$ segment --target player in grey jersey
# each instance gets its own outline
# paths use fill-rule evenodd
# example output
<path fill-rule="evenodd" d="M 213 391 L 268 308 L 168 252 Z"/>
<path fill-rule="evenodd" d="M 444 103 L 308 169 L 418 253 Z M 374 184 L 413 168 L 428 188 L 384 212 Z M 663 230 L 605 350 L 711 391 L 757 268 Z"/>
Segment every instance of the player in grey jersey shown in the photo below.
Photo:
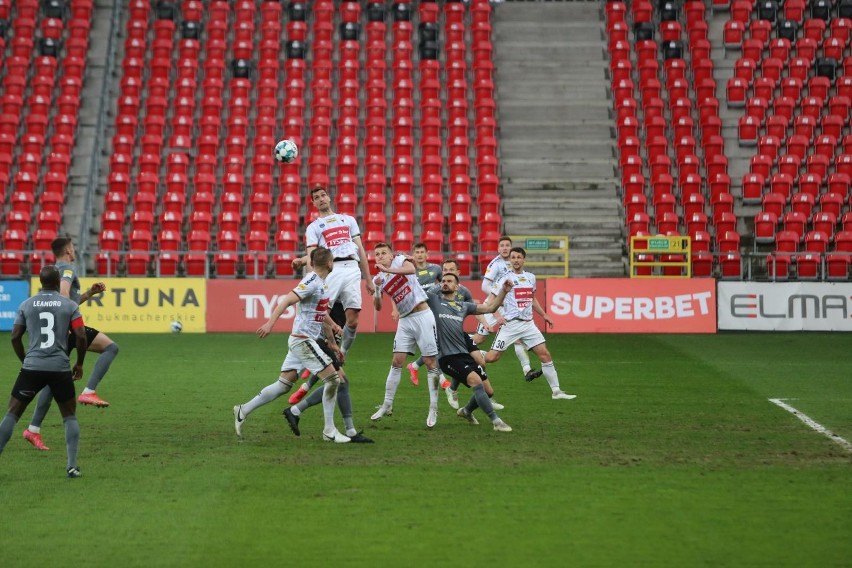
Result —
<path fill-rule="evenodd" d="M 449 404 L 453 409 L 458 410 L 459 406 L 458 399 L 458 390 L 460 382 L 456 380 L 448 382 L 442 374 L 441 378 L 442 382 L 441 386 L 444 390 Z M 442 263 L 442 274 L 453 274 L 460 277 L 460 267 L 457 260 L 450 258 Z M 467 340 L 470 354 L 478 364 L 484 367 L 485 364 L 483 354 L 468 335 Z M 456 296 L 458 302 L 474 302 L 473 298 L 468 288 L 459 283 Z M 415 377 L 419 368 L 423 363 L 422 357 L 408 365 L 408 371 Z M 493 391 L 489 391 L 494 410 L 501 410 L 505 407 L 493 399 Z M 485 326 L 485 318 L 477 313 L 476 318 L 481 324 Z M 440 285 L 435 291 L 440 291 Z M 413 377 L 411 382 L 416 383 Z"/>
<path fill-rule="evenodd" d="M 0 423 L 0 455 L 9 440 L 20 417 L 38 392 L 48 386 L 58 405 L 64 420 L 67 455 L 66 475 L 71 478 L 81 477 L 76 463 L 79 438 L 79 426 L 75 416 L 76 403 L 73 381 L 81 379 L 86 349 L 86 337 L 83 320 L 76 303 L 59 294 L 60 278 L 59 272 L 54 265 L 43 266 L 40 272 L 41 292 L 25 300 L 20 306 L 13 325 L 11 340 L 14 351 L 23 364 L 12 391 L 7 413 Z M 76 362 L 72 370 L 67 350 L 69 331 L 74 335 L 77 352 Z M 25 353 L 22 337 L 25 331 L 28 335 L 29 345 Z"/>
<path fill-rule="evenodd" d="M 479 424 L 472 413 L 479 406 L 490 418 L 495 430 L 505 432 L 513 430 L 496 413 L 490 400 L 485 383 L 488 379 L 483 369 L 470 354 L 468 337 L 463 328 L 463 322 L 466 315 L 492 313 L 501 305 L 506 293 L 512 288 L 511 283 L 504 283 L 497 294 L 484 304 L 457 301 L 458 277 L 454 274 L 449 273 L 442 276 L 440 293 L 432 292 L 428 294 L 428 303 L 435 316 L 439 349 L 439 364 L 444 372 L 473 389 L 473 394 L 465 407 L 458 409 L 457 414 L 472 424 Z"/>
<path fill-rule="evenodd" d="M 60 294 L 80 305 L 92 297 L 105 291 L 107 286 L 101 282 L 96 282 L 88 289 L 82 292 L 75 264 L 77 259 L 75 246 L 69 237 L 58 237 L 51 242 L 51 249 L 56 258 L 56 267 L 60 274 Z M 93 368 L 86 386 L 77 400 L 82 404 L 108 408 L 109 403 L 97 395 L 96 388 L 106 374 L 119 351 L 119 347 L 105 334 L 94 328 L 86 327 L 88 351 L 100 354 Z M 48 450 L 40 435 L 40 427 L 50 407 L 52 396 L 49 389 L 40 394 L 30 424 L 23 434 L 24 438 L 39 450 Z M 69 354 L 73 347 L 69 345 Z"/>
<path fill-rule="evenodd" d="M 417 242 L 413 247 L 411 260 L 415 266 L 415 276 L 424 292 L 428 292 L 439 289 L 442 272 L 442 268 L 435 264 L 428 262 L 428 250 L 425 244 L 421 242 Z M 407 366 L 410 373 L 410 379 L 413 385 L 419 385 L 419 379 L 417 371 L 423 364 L 423 356 L 414 361 Z M 445 388 L 446 379 L 442 375 L 441 380 L 441 388 Z M 393 313 L 394 321 L 398 318 L 395 308 Z"/>

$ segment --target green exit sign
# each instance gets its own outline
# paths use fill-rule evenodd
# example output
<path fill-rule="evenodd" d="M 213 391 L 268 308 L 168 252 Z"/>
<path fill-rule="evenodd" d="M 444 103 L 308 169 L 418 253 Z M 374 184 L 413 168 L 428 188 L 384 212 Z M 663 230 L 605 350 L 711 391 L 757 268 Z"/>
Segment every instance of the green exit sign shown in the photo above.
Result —
<path fill-rule="evenodd" d="M 525 248 L 529 250 L 548 250 L 550 244 L 549 239 L 526 239 L 525 244 Z"/>
<path fill-rule="evenodd" d="M 654 238 L 649 239 L 648 248 L 651 250 L 668 250 L 670 247 L 670 242 L 668 239 Z"/>

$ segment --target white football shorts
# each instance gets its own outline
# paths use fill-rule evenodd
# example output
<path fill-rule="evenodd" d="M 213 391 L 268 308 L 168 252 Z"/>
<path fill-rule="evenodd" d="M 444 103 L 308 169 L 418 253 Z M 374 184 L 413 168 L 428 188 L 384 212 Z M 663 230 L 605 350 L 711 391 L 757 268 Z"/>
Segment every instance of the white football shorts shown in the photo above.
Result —
<path fill-rule="evenodd" d="M 541 331 L 537 328 L 532 320 L 528 321 L 515 319 L 508 321 L 501 328 L 497 334 L 491 348 L 490 349 L 503 352 L 520 339 L 528 350 L 546 341 Z"/>
<path fill-rule="evenodd" d="M 332 364 L 330 357 L 326 355 L 316 342 L 312 339 L 308 339 L 291 335 L 288 341 L 288 352 L 282 365 L 281 371 L 293 370 L 297 372 L 307 368 L 312 374 L 317 374 L 327 367 Z"/>
<path fill-rule="evenodd" d="M 329 289 L 329 304 L 333 305 L 336 301 L 340 301 L 345 309 L 355 309 L 360 310 L 362 306 L 361 283 L 361 273 L 359 263 L 357 260 L 334 261 L 333 269 L 326 278 L 326 283 Z"/>
<path fill-rule="evenodd" d="M 437 356 L 438 352 L 437 341 L 437 329 L 433 313 L 429 308 L 418 312 L 414 312 L 400 319 L 398 325 L 393 344 L 393 353 L 403 352 L 413 355 L 418 347 L 422 356 Z"/>

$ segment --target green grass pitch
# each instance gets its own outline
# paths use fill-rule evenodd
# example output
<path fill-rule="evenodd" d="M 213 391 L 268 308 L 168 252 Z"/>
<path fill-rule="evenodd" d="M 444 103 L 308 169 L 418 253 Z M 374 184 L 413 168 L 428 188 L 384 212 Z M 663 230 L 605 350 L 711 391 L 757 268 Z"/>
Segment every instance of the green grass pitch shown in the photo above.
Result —
<path fill-rule="evenodd" d="M 848 334 L 754 334 L 706 336 L 550 335 L 548 341 L 564 390 L 580 395 L 573 401 L 551 401 L 544 378 L 525 384 L 513 353 L 488 369 L 499 400 L 507 406 L 500 414 L 516 431 L 508 434 L 494 432 L 480 413 L 480 426 L 472 426 L 455 417 L 442 394 L 438 427 L 425 429 L 428 398 L 423 370 L 419 387 L 411 386 L 405 371 L 392 416 L 373 425 L 368 418 L 382 398 L 390 357 L 391 336 L 360 334 L 348 360 L 357 425 L 377 442 L 372 445 L 334 445 L 321 441 L 321 408 L 310 409 L 302 420 L 302 438 L 293 437 L 281 415 L 285 398 L 258 410 L 245 422 L 243 442 L 233 432 L 232 405 L 246 401 L 275 379 L 286 348 L 286 334 L 276 334 L 262 341 L 251 335 L 114 335 L 122 350 L 98 393 L 113 404 L 109 409 L 79 408 L 81 480 L 65 480 L 62 424 L 54 407 L 42 431 L 50 452 L 38 452 L 20 437 L 32 409 L 27 411 L 0 459 L 0 563 L 4 566 L 514 566 L 849 566 L 852 561 L 852 454 L 767 400 L 779 397 L 847 440 L 852 440 L 852 386 Z M 8 396 L 18 368 L 5 333 L 0 367 L 4 397 Z M 96 357 L 86 361 L 87 376 Z"/>

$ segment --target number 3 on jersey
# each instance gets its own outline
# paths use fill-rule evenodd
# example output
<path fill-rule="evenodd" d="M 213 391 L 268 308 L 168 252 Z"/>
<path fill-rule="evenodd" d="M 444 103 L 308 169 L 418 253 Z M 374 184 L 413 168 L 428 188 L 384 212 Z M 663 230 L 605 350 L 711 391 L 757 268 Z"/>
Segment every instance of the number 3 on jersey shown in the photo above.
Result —
<path fill-rule="evenodd" d="M 41 334 L 44 339 L 39 347 L 43 349 L 49 348 L 53 346 L 55 342 L 55 334 L 54 330 L 55 322 L 54 314 L 50 312 L 39 312 L 39 319 L 45 323 L 41 328 Z"/>

